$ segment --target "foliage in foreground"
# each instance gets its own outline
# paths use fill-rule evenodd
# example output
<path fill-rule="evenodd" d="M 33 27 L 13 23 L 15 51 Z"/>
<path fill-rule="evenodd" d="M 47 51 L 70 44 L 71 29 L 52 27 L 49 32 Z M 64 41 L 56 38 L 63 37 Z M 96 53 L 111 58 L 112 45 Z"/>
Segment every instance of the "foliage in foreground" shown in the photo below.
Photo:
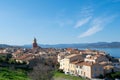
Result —
<path fill-rule="evenodd" d="M 113 79 L 118 78 L 120 79 L 120 72 L 112 72 L 114 73 L 107 74 L 106 77 Z"/>
<path fill-rule="evenodd" d="M 34 60 L 34 63 L 36 63 L 36 66 L 33 67 L 33 70 L 28 73 L 28 76 L 33 80 L 53 80 L 53 71 L 54 69 L 52 65 L 53 64 L 51 60 L 49 59 L 43 60 L 40 58 L 36 59 L 38 60 Z"/>
<path fill-rule="evenodd" d="M 0 68 L 0 80 L 30 80 L 27 76 L 26 72 L 22 70 L 13 70 L 6 68 Z"/>
<path fill-rule="evenodd" d="M 60 80 L 86 80 L 80 77 L 70 75 L 66 75 L 63 73 L 56 71 L 54 73 L 54 78 L 55 80 L 59 79 Z"/>

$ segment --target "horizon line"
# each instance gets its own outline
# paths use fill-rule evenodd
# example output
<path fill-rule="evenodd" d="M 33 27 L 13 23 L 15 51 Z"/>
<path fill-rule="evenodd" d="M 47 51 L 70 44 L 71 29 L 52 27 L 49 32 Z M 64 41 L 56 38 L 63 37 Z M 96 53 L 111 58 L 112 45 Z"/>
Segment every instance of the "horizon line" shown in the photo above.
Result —
<path fill-rule="evenodd" d="M 90 42 L 78 43 L 56 43 L 52 44 L 46 43 L 36 43 L 39 45 L 54 45 L 67 44 L 85 44 L 98 43 L 107 43 L 120 42 L 120 41 L 110 41 L 108 42 L 104 41 L 106 42 L 100 41 L 102 42 Z M 0 43 L 0 45 L 5 45 L 18 46 L 30 45 L 31 44 L 32 46 L 32 43 L 26 44 L 12 44 Z"/>

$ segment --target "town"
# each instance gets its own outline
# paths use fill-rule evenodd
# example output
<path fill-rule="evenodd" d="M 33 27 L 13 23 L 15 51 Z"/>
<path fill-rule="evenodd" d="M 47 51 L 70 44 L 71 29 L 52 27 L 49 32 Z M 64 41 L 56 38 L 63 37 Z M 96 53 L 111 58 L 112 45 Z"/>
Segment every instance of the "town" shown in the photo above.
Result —
<path fill-rule="evenodd" d="M 88 49 L 81 50 L 72 48 L 66 48 L 62 49 L 54 48 L 43 48 L 39 46 L 38 46 L 36 38 L 34 38 L 32 45 L 32 49 L 12 47 L 10 48 L 0 48 L 0 56 L 6 56 L 7 58 L 7 59 L 8 63 L 6 63 L 4 63 L 5 59 L 2 57 L 0 60 L 1 61 L 0 66 L 4 67 L 9 66 L 13 66 L 13 65 L 7 64 L 9 63 L 18 63 L 22 65 L 14 65 L 15 66 L 13 67 L 27 68 L 31 68 L 35 66 L 33 60 L 39 57 L 43 58 L 41 59 L 46 59 L 50 58 L 52 60 L 53 64 L 54 65 L 58 64 L 59 65 L 58 69 L 64 72 L 64 74 L 68 75 L 77 76 L 83 77 L 87 79 L 91 79 L 103 77 L 103 79 L 106 75 L 107 74 L 113 72 L 119 72 L 120 70 L 120 60 L 116 58 L 115 58 L 103 51 Z"/>

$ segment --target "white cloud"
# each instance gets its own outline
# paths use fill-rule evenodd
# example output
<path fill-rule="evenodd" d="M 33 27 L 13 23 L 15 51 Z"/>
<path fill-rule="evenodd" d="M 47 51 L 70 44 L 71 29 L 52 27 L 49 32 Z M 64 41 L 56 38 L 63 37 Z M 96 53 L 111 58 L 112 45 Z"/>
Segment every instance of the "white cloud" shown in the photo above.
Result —
<path fill-rule="evenodd" d="M 93 26 L 93 27 L 88 29 L 87 31 L 83 33 L 79 36 L 77 37 L 81 38 L 85 37 L 90 36 L 102 30 L 104 28 L 100 27 L 99 23 L 98 25 Z"/>
<path fill-rule="evenodd" d="M 92 17 L 89 17 L 78 21 L 75 25 L 75 29 L 76 28 L 80 27 L 89 22 Z"/>
<path fill-rule="evenodd" d="M 111 21 L 112 23 L 112 21 L 115 17 L 116 16 L 107 17 L 103 16 L 105 17 L 99 17 L 92 20 L 91 25 L 93 27 L 91 27 L 86 31 L 79 36 L 77 37 L 82 38 L 86 37 L 91 36 L 96 33 L 104 29 L 105 25 L 109 24 Z"/>
<path fill-rule="evenodd" d="M 80 12 L 78 16 L 80 17 L 78 18 L 82 18 L 76 21 L 78 22 L 76 22 L 74 27 L 77 28 L 78 28 L 84 25 L 90 21 L 92 17 L 93 13 L 93 9 L 92 6 L 83 6 L 80 10 Z"/>

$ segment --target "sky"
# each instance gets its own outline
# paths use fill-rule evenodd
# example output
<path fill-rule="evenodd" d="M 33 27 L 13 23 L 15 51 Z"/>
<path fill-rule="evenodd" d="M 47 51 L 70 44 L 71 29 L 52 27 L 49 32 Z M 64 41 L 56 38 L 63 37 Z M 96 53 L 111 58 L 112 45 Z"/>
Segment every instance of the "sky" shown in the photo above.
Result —
<path fill-rule="evenodd" d="M 31 44 L 33 40 L 34 37 L 36 37 L 38 43 L 41 44 L 63 44 L 80 43 L 84 43 L 105 42 L 113 42 L 117 41 L 120 42 L 120 0 L 0 0 L 0 44 L 21 45 L 27 44 Z"/>

